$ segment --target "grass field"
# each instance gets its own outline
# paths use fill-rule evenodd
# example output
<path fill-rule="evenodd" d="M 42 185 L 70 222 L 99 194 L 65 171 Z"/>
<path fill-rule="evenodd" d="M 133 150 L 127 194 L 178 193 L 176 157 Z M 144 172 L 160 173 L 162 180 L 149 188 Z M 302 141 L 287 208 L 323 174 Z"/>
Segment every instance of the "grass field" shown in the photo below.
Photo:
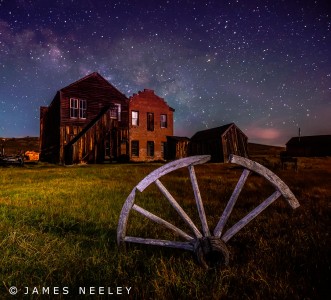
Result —
<path fill-rule="evenodd" d="M 106 287 L 103 293 L 108 294 L 107 286 L 115 293 L 115 287 L 123 287 L 121 298 L 146 299 L 325 299 L 330 297 L 330 273 L 331 158 L 299 158 L 299 172 L 280 169 L 276 155 L 269 157 L 256 156 L 256 159 L 265 164 L 285 181 L 297 197 L 301 206 L 294 211 L 283 199 L 279 199 L 231 239 L 227 244 L 231 252 L 229 265 L 206 271 L 198 266 L 191 252 L 141 245 L 130 245 L 126 252 L 120 252 L 116 244 L 117 222 L 123 203 L 133 187 L 150 172 L 161 164 L 85 165 L 67 167 L 43 164 L 27 165 L 23 167 L 0 168 L 0 298 L 13 298 L 9 292 L 10 287 L 17 286 L 20 299 L 29 287 L 29 293 L 26 298 L 38 298 L 42 292 L 42 287 L 50 287 L 50 294 L 59 293 L 58 298 L 83 297 L 77 295 L 78 287 Z M 207 164 L 195 167 L 210 228 L 215 226 L 242 171 L 239 167 L 227 164 Z M 233 224 L 273 192 L 269 183 L 257 176 L 251 174 L 231 215 L 228 226 Z M 162 181 L 194 221 L 198 220 L 187 170 L 183 169 L 166 175 Z M 137 203 L 158 215 L 185 229 L 176 213 L 154 186 L 137 196 Z M 131 213 L 128 233 L 136 236 L 176 239 L 172 234 L 135 213 Z M 94 295 L 94 298 L 103 298 L 107 295 Z M 125 287 L 131 287 L 129 296 Z"/>

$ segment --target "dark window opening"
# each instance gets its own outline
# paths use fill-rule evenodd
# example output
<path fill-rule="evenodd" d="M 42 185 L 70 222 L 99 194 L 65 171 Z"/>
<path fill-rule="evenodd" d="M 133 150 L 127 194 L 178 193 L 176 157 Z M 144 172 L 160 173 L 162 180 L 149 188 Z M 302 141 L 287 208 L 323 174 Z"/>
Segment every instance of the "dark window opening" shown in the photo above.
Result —
<path fill-rule="evenodd" d="M 154 131 L 154 113 L 147 113 L 147 130 L 150 131 Z"/>
<path fill-rule="evenodd" d="M 139 141 L 131 141 L 131 156 L 134 157 L 139 157 Z"/>
<path fill-rule="evenodd" d="M 161 114 L 160 120 L 161 128 L 167 128 L 167 115 L 165 114 Z"/>
<path fill-rule="evenodd" d="M 152 141 L 147 141 L 147 156 L 153 157 L 154 155 L 154 142 Z"/>

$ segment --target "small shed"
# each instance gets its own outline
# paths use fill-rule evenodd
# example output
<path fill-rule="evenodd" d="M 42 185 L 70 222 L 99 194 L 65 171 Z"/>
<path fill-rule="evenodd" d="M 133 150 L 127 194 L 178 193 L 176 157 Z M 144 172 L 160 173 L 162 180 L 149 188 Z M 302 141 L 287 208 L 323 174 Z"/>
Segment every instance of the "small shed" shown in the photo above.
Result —
<path fill-rule="evenodd" d="M 190 155 L 203 155 L 207 154 L 211 155 L 211 161 L 218 162 L 227 162 L 230 154 L 234 154 L 245 157 L 248 157 L 248 149 L 247 145 L 248 137 L 233 123 L 231 123 L 226 125 L 197 132 L 197 133 L 192 136 L 190 143 Z"/>
<path fill-rule="evenodd" d="M 315 135 L 317 136 L 312 136 L 292 137 L 286 144 L 286 154 L 290 156 L 303 157 L 310 157 L 315 156 L 319 157 L 324 156 L 331 156 L 331 135 Z"/>
<path fill-rule="evenodd" d="M 190 140 L 188 137 L 171 136 L 167 136 L 166 157 L 167 160 L 171 160 L 183 158 L 188 156 L 188 152 Z"/>

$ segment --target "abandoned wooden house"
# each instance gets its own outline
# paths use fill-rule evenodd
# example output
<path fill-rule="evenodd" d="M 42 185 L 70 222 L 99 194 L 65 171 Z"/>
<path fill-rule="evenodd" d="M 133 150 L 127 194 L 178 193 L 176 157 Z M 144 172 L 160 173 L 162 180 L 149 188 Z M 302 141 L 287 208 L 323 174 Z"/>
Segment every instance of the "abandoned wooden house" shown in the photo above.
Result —
<path fill-rule="evenodd" d="M 286 144 L 286 155 L 290 156 L 303 157 L 310 157 L 317 156 L 315 157 L 327 156 L 331 156 L 331 135 L 317 135 L 315 136 L 310 136 L 292 137 Z"/>
<path fill-rule="evenodd" d="M 234 154 L 245 157 L 248 157 L 247 143 L 248 139 L 246 135 L 233 123 L 222 126 L 206 130 L 200 131 L 193 135 L 190 141 L 190 155 L 200 155 L 207 154 L 211 155 L 211 161 L 216 162 L 227 162 L 230 154 Z"/>
<path fill-rule="evenodd" d="M 126 96 L 119 91 L 101 76 L 97 73 L 93 73 L 63 88 L 57 92 L 53 100 L 49 106 L 40 108 L 40 160 L 56 163 L 64 163 L 69 164 L 81 162 L 100 162 L 110 159 L 116 159 L 121 156 L 129 154 L 128 144 L 128 100 Z"/>
<path fill-rule="evenodd" d="M 145 89 L 141 91 L 129 98 L 129 132 L 130 154 L 130 161 L 141 161 L 164 160 L 165 156 L 167 136 L 173 136 L 173 117 L 174 109 L 167 104 L 164 99 L 156 95 L 153 90 Z"/>
<path fill-rule="evenodd" d="M 90 163 L 98 163 L 106 161 L 123 160 L 142 161 L 163 160 L 168 136 L 173 134 L 173 109 L 161 98 L 155 94 L 153 90 L 145 90 L 128 98 L 97 73 L 93 73 L 81 79 L 58 91 L 49 107 L 40 107 L 40 160 L 54 163 L 69 164 L 85 162 Z"/>

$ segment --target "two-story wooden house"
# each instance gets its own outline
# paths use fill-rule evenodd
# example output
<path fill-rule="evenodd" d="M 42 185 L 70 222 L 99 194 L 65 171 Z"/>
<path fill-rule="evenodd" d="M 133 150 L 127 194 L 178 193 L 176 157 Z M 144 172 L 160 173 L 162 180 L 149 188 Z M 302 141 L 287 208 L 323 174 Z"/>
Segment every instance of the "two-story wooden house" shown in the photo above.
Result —
<path fill-rule="evenodd" d="M 121 156 L 128 155 L 129 151 L 128 145 L 128 100 L 126 96 L 119 91 L 101 76 L 97 73 L 93 73 L 63 88 L 57 92 L 49 107 L 40 107 L 40 160 L 56 163 L 64 163 L 69 164 L 81 162 L 102 162 L 108 159 L 116 159 Z"/>
<path fill-rule="evenodd" d="M 145 89 L 141 91 L 129 98 L 129 131 L 130 157 L 131 161 L 140 161 L 163 160 L 165 159 L 167 136 L 173 136 L 173 117 L 174 109 L 169 106 L 164 99 L 156 95 L 153 90 Z"/>

